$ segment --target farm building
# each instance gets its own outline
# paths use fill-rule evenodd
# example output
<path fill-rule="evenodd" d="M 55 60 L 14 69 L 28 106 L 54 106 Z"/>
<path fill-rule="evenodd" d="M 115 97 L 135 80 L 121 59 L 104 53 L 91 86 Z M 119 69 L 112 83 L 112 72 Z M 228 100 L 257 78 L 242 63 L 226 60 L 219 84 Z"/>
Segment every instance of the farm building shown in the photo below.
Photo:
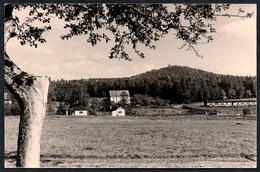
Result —
<path fill-rule="evenodd" d="M 75 106 L 71 108 L 71 115 L 88 115 L 87 107 L 85 106 L 79 105 L 81 106 Z"/>
<path fill-rule="evenodd" d="M 128 90 L 110 90 L 109 93 L 110 98 L 110 102 L 118 103 L 123 99 L 125 99 L 127 104 L 130 104 L 130 95 Z"/>
<path fill-rule="evenodd" d="M 112 109 L 111 114 L 113 116 L 125 116 L 125 110 L 121 107 L 116 108 Z"/>
<path fill-rule="evenodd" d="M 209 107 L 216 106 L 245 106 L 256 105 L 257 103 L 257 102 L 256 98 L 252 98 L 248 99 L 236 99 L 220 100 L 215 100 L 207 102 L 207 106 L 211 106 Z"/>

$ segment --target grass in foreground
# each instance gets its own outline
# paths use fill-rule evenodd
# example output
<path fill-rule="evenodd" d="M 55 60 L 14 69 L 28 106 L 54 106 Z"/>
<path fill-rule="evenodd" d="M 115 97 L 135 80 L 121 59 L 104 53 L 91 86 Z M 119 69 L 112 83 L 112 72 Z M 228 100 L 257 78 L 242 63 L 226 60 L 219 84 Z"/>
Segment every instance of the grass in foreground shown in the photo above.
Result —
<path fill-rule="evenodd" d="M 121 118 L 103 117 L 72 117 L 46 117 L 44 124 L 42 139 L 41 152 L 42 150 L 43 167 L 47 159 L 79 159 L 83 161 L 89 159 L 102 159 L 102 161 L 106 159 L 162 159 L 177 158 L 183 161 L 187 161 L 194 158 L 205 160 L 209 158 L 219 158 L 256 157 L 256 121 L 201 121 L 185 120 L 181 121 L 167 120 L 153 120 L 127 117 Z M 5 117 L 5 154 L 7 159 L 14 158 L 17 147 L 17 138 L 19 117 Z"/>

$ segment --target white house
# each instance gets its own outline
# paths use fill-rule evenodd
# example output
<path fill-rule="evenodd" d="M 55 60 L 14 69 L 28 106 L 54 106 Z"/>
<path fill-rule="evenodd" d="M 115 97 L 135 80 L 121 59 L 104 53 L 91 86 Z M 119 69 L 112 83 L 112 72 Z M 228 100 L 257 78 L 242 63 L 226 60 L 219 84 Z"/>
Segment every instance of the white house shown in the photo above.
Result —
<path fill-rule="evenodd" d="M 118 108 L 114 110 L 112 110 L 111 114 L 112 112 L 112 116 L 125 116 L 125 110 L 121 107 Z"/>
<path fill-rule="evenodd" d="M 128 90 L 110 90 L 109 92 L 110 98 L 110 102 L 118 103 L 123 99 L 127 100 L 126 101 L 126 104 L 130 104 L 130 95 Z"/>
<path fill-rule="evenodd" d="M 87 108 L 87 107 L 80 105 L 82 106 L 76 106 L 71 108 L 71 115 L 80 116 L 86 115 L 84 116 L 88 115 Z"/>

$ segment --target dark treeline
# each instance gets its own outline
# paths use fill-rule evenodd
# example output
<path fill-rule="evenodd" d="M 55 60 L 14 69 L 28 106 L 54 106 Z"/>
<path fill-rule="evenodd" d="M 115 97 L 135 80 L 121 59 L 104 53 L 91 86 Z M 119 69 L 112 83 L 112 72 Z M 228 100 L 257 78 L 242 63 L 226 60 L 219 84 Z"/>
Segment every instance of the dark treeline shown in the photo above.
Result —
<path fill-rule="evenodd" d="M 124 89 L 129 90 L 131 96 L 139 94 L 168 100 L 172 103 L 186 103 L 206 100 L 223 99 L 227 98 L 231 99 L 236 98 L 245 98 L 256 97 L 256 77 L 248 76 L 236 76 L 215 74 L 213 73 L 187 67 L 173 66 L 167 66 L 169 67 L 162 68 L 158 70 L 154 70 L 128 78 L 108 78 L 72 80 L 63 80 L 63 79 L 51 82 L 49 92 L 49 99 L 53 101 L 72 102 L 79 101 L 87 98 L 88 97 L 108 97 L 108 90 L 115 90 Z"/>

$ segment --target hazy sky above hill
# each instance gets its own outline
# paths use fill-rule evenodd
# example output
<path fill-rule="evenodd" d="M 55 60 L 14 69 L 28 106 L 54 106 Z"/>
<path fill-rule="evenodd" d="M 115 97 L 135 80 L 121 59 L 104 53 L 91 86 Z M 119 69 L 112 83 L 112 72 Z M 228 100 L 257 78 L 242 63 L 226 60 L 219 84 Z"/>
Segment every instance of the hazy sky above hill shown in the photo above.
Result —
<path fill-rule="evenodd" d="M 112 47 L 113 42 L 107 44 L 101 43 L 94 47 L 87 43 L 85 37 L 75 37 L 65 42 L 58 37 L 62 34 L 67 32 L 62 27 L 63 22 L 55 18 L 52 23 L 52 30 L 44 34 L 48 43 L 39 45 L 37 49 L 27 46 L 21 46 L 17 40 L 10 40 L 7 45 L 7 51 L 9 55 L 20 68 L 25 71 L 37 75 L 49 76 L 53 79 L 69 79 L 113 77 L 127 77 L 148 71 L 154 69 L 158 69 L 170 65 L 174 65 L 187 66 L 221 74 L 242 75 L 256 75 L 256 5 L 252 4 L 237 4 L 232 6 L 228 13 L 236 14 L 239 7 L 249 12 L 254 12 L 254 17 L 249 19 L 231 18 L 219 18 L 215 25 L 217 32 L 213 35 L 214 41 L 208 44 L 204 44 L 196 47 L 204 57 L 202 59 L 196 56 L 193 52 L 177 48 L 182 46 L 182 42 L 169 35 L 164 38 L 155 44 L 157 47 L 154 51 L 147 48 L 140 48 L 145 53 L 146 58 L 142 59 L 134 53 L 130 53 L 132 61 L 113 59 L 108 58 L 110 48 Z M 21 17 L 25 15 L 24 11 L 19 13 Z"/>

